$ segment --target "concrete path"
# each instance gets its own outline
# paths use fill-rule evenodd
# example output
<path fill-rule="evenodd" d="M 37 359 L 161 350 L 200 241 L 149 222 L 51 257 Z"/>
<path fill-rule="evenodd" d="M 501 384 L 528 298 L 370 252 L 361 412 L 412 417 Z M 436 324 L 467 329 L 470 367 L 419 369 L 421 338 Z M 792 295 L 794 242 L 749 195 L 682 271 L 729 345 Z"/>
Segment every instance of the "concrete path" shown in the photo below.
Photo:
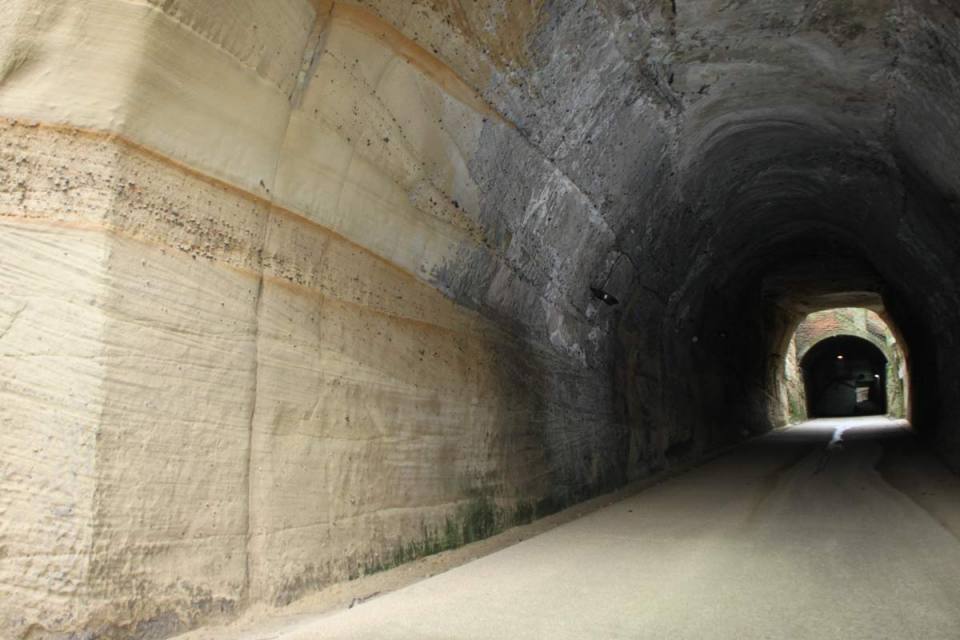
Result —
<path fill-rule="evenodd" d="M 881 417 L 841 420 L 819 420 L 770 434 L 688 473 L 549 532 L 437 576 L 339 612 L 301 622 L 269 637 L 273 640 L 337 638 L 403 639 L 718 638 L 858 639 L 960 638 L 960 482 L 931 455 L 918 448 L 906 424 Z"/>

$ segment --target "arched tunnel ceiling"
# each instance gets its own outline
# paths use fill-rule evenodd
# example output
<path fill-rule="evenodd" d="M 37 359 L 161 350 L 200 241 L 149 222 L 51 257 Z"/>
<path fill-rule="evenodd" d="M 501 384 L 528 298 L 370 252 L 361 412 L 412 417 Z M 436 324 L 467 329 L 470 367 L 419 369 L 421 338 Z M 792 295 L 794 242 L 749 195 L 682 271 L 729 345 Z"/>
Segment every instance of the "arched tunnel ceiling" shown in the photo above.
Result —
<path fill-rule="evenodd" d="M 918 231 L 913 225 L 901 225 L 905 185 L 903 180 L 937 181 L 932 198 L 949 203 L 956 176 L 940 169 L 957 151 L 942 148 L 954 135 L 934 135 L 943 154 L 934 161 L 903 114 L 918 104 L 931 104 L 948 132 L 959 128 L 943 104 L 956 104 L 956 48 L 945 44 L 958 16 L 939 3 L 801 2 L 785 12 L 780 2 L 544 2 L 534 20 L 509 3 L 501 4 L 514 30 L 505 30 L 505 42 L 487 40 L 477 48 L 492 64 L 489 84 L 477 88 L 547 163 L 543 170 L 579 196 L 568 207 L 588 208 L 589 241 L 568 226 L 553 235 L 536 227 L 508 229 L 511 237 L 528 237 L 534 254 L 564 254 L 579 267 L 551 275 L 530 273 L 531 264 L 513 264 L 540 288 L 562 293 L 577 308 L 583 309 L 587 281 L 603 278 L 621 250 L 645 266 L 635 276 L 660 297 L 668 297 L 680 284 L 657 276 L 685 253 L 670 243 L 701 248 L 693 263 L 709 270 L 717 260 L 764 245 L 758 238 L 804 232 L 808 224 L 832 225 L 840 236 L 853 237 L 863 253 L 883 254 L 890 278 L 908 272 L 903 262 L 930 262 L 938 252 L 900 238 Z M 520 203 L 530 199 L 529 187 L 545 184 L 526 160 L 518 162 L 517 171 L 496 171 L 522 152 L 514 136 L 501 134 L 481 138 L 481 160 L 473 162 L 474 175 L 491 175 L 482 192 L 521 193 Z M 512 201 L 495 195 L 488 205 L 502 218 Z M 612 293 L 625 300 L 632 285 L 622 277 Z M 451 17 L 460 4 L 433 4 L 432 9 Z M 951 272 L 953 266 L 929 263 L 928 272 Z M 464 278 L 448 272 L 452 289 Z"/>
<path fill-rule="evenodd" d="M 598 0 L 566 2 L 490 1 L 341 2 L 293 0 L 268 12 L 257 10 L 252 28 L 238 28 L 243 13 L 220 3 L 147 2 L 178 26 L 208 39 L 306 111 L 337 127 L 347 139 L 368 141 L 356 155 L 386 168 L 412 201 L 412 214 L 453 222 L 456 248 L 400 254 L 355 223 L 337 221 L 332 227 L 428 280 L 459 301 L 519 321 L 569 355 L 597 362 L 603 347 L 596 334 L 588 287 L 602 279 L 622 301 L 637 287 L 663 299 L 682 287 L 669 276 L 670 261 L 706 265 L 751 237 L 737 228 L 769 224 L 770 234 L 785 233 L 777 215 L 803 225 L 807 217 L 832 223 L 856 235 L 875 230 L 879 247 L 894 237 L 932 270 L 942 270 L 943 251 L 926 252 L 919 225 L 899 225 L 903 176 L 932 195 L 937 210 L 952 209 L 960 181 L 943 160 L 955 156 L 958 54 L 952 38 L 958 18 L 946 5 L 934 1 L 841 3 L 813 0 L 784 8 L 780 2 Z M 237 138 L 231 155 L 213 138 L 203 151 L 187 148 L 175 137 L 192 133 L 149 125 L 160 117 L 191 121 L 145 97 L 131 99 L 111 125 L 137 141 L 300 210 L 324 206 L 298 183 L 309 179 L 257 149 L 312 123 L 278 121 L 274 132 L 230 114 L 236 124 L 261 133 L 256 140 Z M 396 98 L 395 62 L 404 62 L 470 109 L 460 114 L 451 104 L 437 134 L 462 154 L 430 156 L 429 147 L 394 151 L 392 140 L 410 140 L 412 122 Z M 88 126 L 104 126 L 81 93 L 68 107 L 52 97 L 62 82 L 24 86 L 38 100 L 49 90 L 49 115 Z M 311 77 L 330 77 L 339 91 L 371 91 L 372 102 L 350 108 L 312 87 Z M 222 97 L 218 110 L 244 107 L 248 115 L 276 108 Z M 351 56 L 351 49 L 383 48 L 379 57 Z M 953 222 L 929 215 L 924 224 L 956 228 Z M 11 72 L 13 105 L 24 102 Z M 51 22 L 61 10 L 55 2 L 43 14 Z M 684 256 L 688 246 L 698 246 L 698 258 Z M 630 268 L 620 254 L 628 253 L 639 269 Z M 466 163 L 451 174 L 442 165 Z M 716 233 L 731 237 L 728 250 Z"/>

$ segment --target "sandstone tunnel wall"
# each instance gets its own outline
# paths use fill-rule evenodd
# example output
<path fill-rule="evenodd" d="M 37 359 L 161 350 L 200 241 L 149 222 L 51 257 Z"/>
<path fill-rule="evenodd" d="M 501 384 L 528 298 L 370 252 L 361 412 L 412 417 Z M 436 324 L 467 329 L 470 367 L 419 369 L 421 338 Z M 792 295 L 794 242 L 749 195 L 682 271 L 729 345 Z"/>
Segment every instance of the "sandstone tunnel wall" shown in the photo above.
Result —
<path fill-rule="evenodd" d="M 87 630 L 106 636 L 166 635 L 259 602 L 284 603 L 308 591 L 428 552 L 469 541 L 615 484 L 621 476 L 605 334 L 611 324 L 586 297 L 566 298 L 566 281 L 587 292 L 585 267 L 609 259 L 593 249 L 609 232 L 599 220 L 581 221 L 582 195 L 453 69 L 393 25 L 407 25 L 474 73 L 473 84 L 491 76 L 495 58 L 477 55 L 439 14 L 416 18 L 349 3 L 100 2 L 6 2 L 2 8 L 2 252 L 0 256 L 3 423 L 0 628 L 14 637 L 51 637 Z M 511 144 L 529 181 L 502 207 L 493 158 L 478 151 L 485 138 Z M 557 234 L 577 228 L 579 248 L 543 256 L 537 229 L 548 217 Z"/>

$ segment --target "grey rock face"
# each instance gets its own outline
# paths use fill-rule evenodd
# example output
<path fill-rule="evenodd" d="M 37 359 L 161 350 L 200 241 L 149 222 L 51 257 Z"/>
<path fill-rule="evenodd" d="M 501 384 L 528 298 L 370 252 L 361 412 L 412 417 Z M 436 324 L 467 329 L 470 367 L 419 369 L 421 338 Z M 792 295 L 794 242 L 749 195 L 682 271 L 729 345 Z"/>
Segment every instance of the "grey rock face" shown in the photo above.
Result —
<path fill-rule="evenodd" d="M 956 299 L 960 138 L 960 18 L 955 10 L 935 1 L 897 2 L 646 2 L 623 0 L 553 1 L 543 6 L 539 29 L 530 42 L 531 66 L 499 76 L 487 96 L 518 128 L 490 127 L 471 169 L 482 190 L 482 222 L 503 251 L 500 259 L 466 257 L 442 277 L 454 296 L 509 321 L 566 363 L 555 371 L 591 369 L 611 384 L 611 395 L 584 388 L 564 395 L 573 415 L 607 415 L 612 442 L 599 448 L 632 475 L 765 429 L 782 417 L 777 369 L 783 339 L 807 311 L 840 304 L 866 289 L 881 297 L 888 316 L 911 348 L 916 423 L 950 447 L 954 440 L 946 426 L 960 411 L 948 398 L 959 397 L 944 364 L 956 351 L 960 302 Z M 608 310 L 590 300 L 589 286 L 606 287 L 624 303 Z M 563 442 L 576 441 L 594 427 L 585 423 Z"/>

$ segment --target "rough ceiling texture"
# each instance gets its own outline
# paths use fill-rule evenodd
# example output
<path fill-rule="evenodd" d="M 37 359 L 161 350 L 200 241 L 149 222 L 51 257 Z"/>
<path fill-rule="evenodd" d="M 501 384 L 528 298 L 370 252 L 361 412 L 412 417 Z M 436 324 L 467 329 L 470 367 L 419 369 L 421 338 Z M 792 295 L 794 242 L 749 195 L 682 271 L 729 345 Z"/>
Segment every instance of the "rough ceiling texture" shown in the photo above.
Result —
<path fill-rule="evenodd" d="M 799 318 L 813 309 L 866 303 L 888 317 L 909 353 L 914 423 L 960 462 L 960 377 L 951 371 L 960 354 L 960 14 L 945 0 L 661 0 L 367 0 L 242 0 L 0 0 L 0 388 L 6 409 L 0 416 L 0 635 L 18 638 L 161 637 L 262 603 L 283 604 L 311 590 L 484 535 L 681 461 L 688 461 L 783 421 L 783 353 Z M 596 286 L 622 301 L 612 308 L 592 297 Z"/>

